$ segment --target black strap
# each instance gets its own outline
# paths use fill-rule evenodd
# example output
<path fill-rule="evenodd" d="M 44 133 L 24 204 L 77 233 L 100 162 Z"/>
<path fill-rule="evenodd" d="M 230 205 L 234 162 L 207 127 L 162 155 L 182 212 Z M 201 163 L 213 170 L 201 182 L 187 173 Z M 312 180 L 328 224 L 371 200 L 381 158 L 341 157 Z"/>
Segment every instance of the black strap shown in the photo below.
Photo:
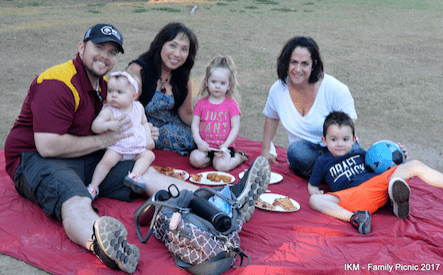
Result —
<path fill-rule="evenodd" d="M 139 239 L 141 243 L 146 243 L 150 237 L 153 231 L 154 224 L 157 216 L 160 211 L 161 207 L 155 207 L 155 212 L 151 221 L 150 225 L 149 230 L 146 237 L 144 239 L 142 236 L 140 230 L 139 219 L 140 215 L 135 216 L 135 222 L 136 232 Z M 153 205 L 152 207 L 154 207 Z"/>
<path fill-rule="evenodd" d="M 217 275 L 223 273 L 231 268 L 236 256 L 238 255 L 241 256 L 241 262 L 240 266 L 235 266 L 235 268 L 247 266 L 250 262 L 250 258 L 240 249 L 241 253 L 237 253 L 237 249 L 232 253 L 227 252 L 222 252 L 217 255 L 211 259 L 202 263 L 195 265 L 191 265 L 184 262 L 177 258 L 178 257 L 173 256 L 177 266 L 180 268 L 185 270 L 192 274 L 197 275 Z M 245 256 L 248 260 L 248 263 L 245 265 L 243 265 L 243 259 Z"/>
<path fill-rule="evenodd" d="M 248 266 L 250 264 L 251 260 L 250 257 L 240 248 L 238 247 L 234 249 L 234 252 L 241 257 L 240 265 L 238 266 L 231 266 L 234 268 L 238 268 Z M 248 261 L 245 265 L 243 265 L 243 261 L 245 257 Z"/>

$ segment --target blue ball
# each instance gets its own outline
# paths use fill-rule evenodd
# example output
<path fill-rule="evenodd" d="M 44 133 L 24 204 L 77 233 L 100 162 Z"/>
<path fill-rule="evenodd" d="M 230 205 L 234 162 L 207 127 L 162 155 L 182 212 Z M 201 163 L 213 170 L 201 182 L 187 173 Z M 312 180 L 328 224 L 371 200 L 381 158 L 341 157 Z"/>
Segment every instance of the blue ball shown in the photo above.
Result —
<path fill-rule="evenodd" d="M 375 173 L 380 174 L 386 171 L 392 167 L 396 166 L 405 162 L 405 157 L 402 151 L 399 146 L 395 143 L 387 140 L 383 140 L 373 144 L 368 150 L 366 154 L 365 161 L 366 165 L 370 167 Z"/>

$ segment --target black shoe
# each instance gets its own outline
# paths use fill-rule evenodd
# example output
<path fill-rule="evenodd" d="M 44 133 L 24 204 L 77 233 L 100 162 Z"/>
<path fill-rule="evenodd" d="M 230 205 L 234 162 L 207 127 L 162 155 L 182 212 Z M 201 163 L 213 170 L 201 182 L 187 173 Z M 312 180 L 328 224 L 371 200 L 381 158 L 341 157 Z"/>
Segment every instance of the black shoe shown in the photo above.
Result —
<path fill-rule="evenodd" d="M 271 171 L 269 163 L 267 159 L 262 156 L 257 157 L 251 166 L 244 174 L 241 180 L 236 184 L 231 187 L 231 191 L 236 197 L 241 206 L 240 212 L 243 223 L 249 220 L 251 216 L 255 209 L 255 202 L 261 194 L 263 194 L 267 189 L 270 182 L 271 175 Z"/>
<path fill-rule="evenodd" d="M 101 217 L 94 223 L 92 236 L 93 244 L 93 251 L 99 259 L 109 267 L 115 269 L 119 269 L 128 273 L 134 273 L 136 269 L 140 256 L 140 252 L 137 246 L 128 244 L 126 237 L 128 233 L 123 224 L 117 220 L 111 217 Z"/>
<path fill-rule="evenodd" d="M 400 178 L 393 178 L 389 183 L 388 192 L 391 200 L 393 204 L 393 211 L 396 216 L 401 219 L 406 217 L 409 215 L 410 209 L 409 203 L 411 192 L 410 188 L 404 180 Z"/>
<path fill-rule="evenodd" d="M 364 234 L 369 234 L 371 231 L 371 219 L 370 212 L 366 210 L 364 211 L 356 211 L 352 216 L 350 221 L 353 226 L 357 228 L 359 233 Z"/>

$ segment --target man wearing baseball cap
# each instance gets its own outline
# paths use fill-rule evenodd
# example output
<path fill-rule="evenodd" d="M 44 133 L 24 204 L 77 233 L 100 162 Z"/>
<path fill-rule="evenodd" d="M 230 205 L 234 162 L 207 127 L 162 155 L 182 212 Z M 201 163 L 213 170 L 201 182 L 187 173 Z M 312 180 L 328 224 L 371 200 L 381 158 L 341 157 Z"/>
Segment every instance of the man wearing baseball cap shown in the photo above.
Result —
<path fill-rule="evenodd" d="M 120 52 L 124 53 L 123 46 L 123 38 L 119 31 L 113 26 L 108 24 L 97 24 L 89 29 L 85 34 L 83 42 L 91 41 L 96 44 L 99 44 L 105 42 L 112 41 L 116 43 L 117 43 Z"/>
<path fill-rule="evenodd" d="M 78 54 L 74 59 L 46 70 L 33 81 L 23 104 L 21 112 L 5 142 L 6 169 L 20 195 L 37 203 L 47 215 L 61 221 L 67 235 L 72 241 L 96 254 L 107 266 L 130 273 L 135 272 L 140 256 L 137 246 L 127 243 L 126 237 L 128 233 L 122 223 L 111 217 L 99 217 L 91 205 L 91 197 L 86 187 L 90 181 L 95 167 L 103 155 L 103 149 L 130 135 L 120 134 L 130 127 L 129 119 L 124 116 L 115 119 L 120 126 L 119 131 L 110 131 L 94 136 L 90 126 L 102 106 L 107 90 L 105 75 L 113 69 L 118 53 L 123 51 L 123 37 L 116 27 L 109 24 L 97 24 L 89 29 L 78 46 Z M 128 201 L 132 199 L 131 189 L 123 185 L 123 179 L 127 172 L 132 170 L 133 162 L 125 161 L 114 167 L 100 186 L 100 196 Z"/>

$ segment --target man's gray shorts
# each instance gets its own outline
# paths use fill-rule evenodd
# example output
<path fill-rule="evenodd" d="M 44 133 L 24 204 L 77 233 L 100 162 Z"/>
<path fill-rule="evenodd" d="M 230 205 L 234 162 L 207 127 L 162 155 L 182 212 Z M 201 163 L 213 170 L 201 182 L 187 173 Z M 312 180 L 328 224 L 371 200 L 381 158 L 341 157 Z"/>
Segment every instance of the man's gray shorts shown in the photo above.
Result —
<path fill-rule="evenodd" d="M 96 166 L 103 156 L 104 150 L 87 156 L 72 159 L 50 158 L 44 158 L 35 152 L 28 152 L 22 153 L 20 166 L 16 169 L 14 180 L 15 186 L 19 194 L 37 203 L 44 211 L 46 215 L 51 216 L 61 221 L 61 204 L 73 196 L 82 196 L 91 197 L 86 187 L 91 181 L 94 170 Z M 135 198 L 131 190 L 123 184 L 123 179 L 133 167 L 134 161 L 121 161 L 114 167 L 111 170 L 99 187 L 99 196 L 126 201 L 130 201 Z"/>

